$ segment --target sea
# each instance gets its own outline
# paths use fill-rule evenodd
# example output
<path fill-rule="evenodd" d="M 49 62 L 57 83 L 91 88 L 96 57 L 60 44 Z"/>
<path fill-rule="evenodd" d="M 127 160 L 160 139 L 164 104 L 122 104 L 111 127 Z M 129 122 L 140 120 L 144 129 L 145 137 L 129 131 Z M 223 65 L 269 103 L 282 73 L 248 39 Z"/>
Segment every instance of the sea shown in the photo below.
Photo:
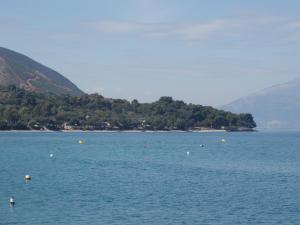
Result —
<path fill-rule="evenodd" d="M 0 224 L 7 225 L 13 224 L 38 225 L 79 225 L 102 224 L 114 225 L 169 224 L 231 225 L 280 224 L 295 225 L 300 224 L 300 132 L 201 133 L 197 132 L 0 132 Z M 10 205 L 9 200 L 12 195 L 15 200 L 15 205 Z M 28 181 L 23 180 L 25 175 L 30 175 L 32 179 Z"/>

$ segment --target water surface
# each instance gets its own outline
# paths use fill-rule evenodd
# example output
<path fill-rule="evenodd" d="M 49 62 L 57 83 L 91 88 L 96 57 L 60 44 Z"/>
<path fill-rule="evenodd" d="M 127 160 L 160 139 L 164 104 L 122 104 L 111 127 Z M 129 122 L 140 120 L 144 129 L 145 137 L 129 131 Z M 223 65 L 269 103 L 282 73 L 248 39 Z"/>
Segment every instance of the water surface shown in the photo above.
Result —
<path fill-rule="evenodd" d="M 140 133 L 66 133 L 0 132 L 0 224 L 83 224 L 236 224 L 300 224 L 300 133 Z M 15 195 L 16 205 L 11 208 L 8 203 L 9 195 Z M 25 183 L 24 177 L 26 173 L 32 176 L 32 182 Z M 79 139 L 85 140 L 83 145 L 78 144 Z M 222 138 L 226 139 L 226 143 L 219 143 Z M 50 153 L 55 156 L 50 158 Z"/>

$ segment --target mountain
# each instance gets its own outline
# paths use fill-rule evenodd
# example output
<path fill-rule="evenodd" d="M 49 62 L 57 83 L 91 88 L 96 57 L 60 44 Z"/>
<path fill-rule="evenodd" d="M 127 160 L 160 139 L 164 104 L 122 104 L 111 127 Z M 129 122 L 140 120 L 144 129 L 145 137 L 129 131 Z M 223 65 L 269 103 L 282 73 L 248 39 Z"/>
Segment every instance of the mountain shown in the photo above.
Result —
<path fill-rule="evenodd" d="M 0 86 L 4 86 L 15 85 L 16 87 L 24 89 L 31 92 L 46 93 L 64 94 L 68 94 L 74 96 L 78 96 L 84 94 L 80 89 L 69 80 L 57 72 L 37 62 L 26 56 L 8 49 L 0 47 Z"/>
<path fill-rule="evenodd" d="M 226 105 L 220 108 L 234 112 L 250 112 L 254 117 L 257 124 L 258 128 L 263 129 L 296 129 L 296 130 L 300 129 L 300 77 L 286 83 L 273 86 L 265 89 L 249 96 L 241 98 Z"/>

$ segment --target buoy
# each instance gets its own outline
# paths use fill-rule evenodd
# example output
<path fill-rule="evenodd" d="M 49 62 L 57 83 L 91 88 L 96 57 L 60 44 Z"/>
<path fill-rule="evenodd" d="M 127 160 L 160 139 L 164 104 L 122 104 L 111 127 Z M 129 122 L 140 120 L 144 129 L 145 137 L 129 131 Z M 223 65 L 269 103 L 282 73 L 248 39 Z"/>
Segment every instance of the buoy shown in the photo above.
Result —
<path fill-rule="evenodd" d="M 50 158 L 51 158 L 55 155 L 52 154 L 50 154 Z"/>
<path fill-rule="evenodd" d="M 227 141 L 225 139 L 221 139 L 221 142 L 225 143 Z"/>
<path fill-rule="evenodd" d="M 188 151 L 185 153 L 188 155 L 191 153 Z"/>
<path fill-rule="evenodd" d="M 9 200 L 10 204 L 13 205 L 15 204 L 15 200 L 13 196 L 11 196 Z"/>
<path fill-rule="evenodd" d="M 31 180 L 31 176 L 29 175 L 25 175 L 24 179 L 27 181 Z"/>
<path fill-rule="evenodd" d="M 200 147 L 204 147 L 204 145 L 202 144 L 200 144 Z"/>
<path fill-rule="evenodd" d="M 83 140 L 79 140 L 78 142 L 79 144 L 83 144 L 84 143 Z"/>

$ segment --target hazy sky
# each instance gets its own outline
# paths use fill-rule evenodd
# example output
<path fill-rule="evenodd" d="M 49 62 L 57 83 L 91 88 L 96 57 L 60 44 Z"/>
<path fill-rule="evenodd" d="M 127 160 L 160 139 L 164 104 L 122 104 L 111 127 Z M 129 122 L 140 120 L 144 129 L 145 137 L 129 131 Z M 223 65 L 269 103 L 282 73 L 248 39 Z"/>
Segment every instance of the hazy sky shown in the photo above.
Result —
<path fill-rule="evenodd" d="M 105 96 L 131 99 L 135 98 L 142 102 L 155 100 L 165 95 L 190 102 L 215 106 L 225 104 L 235 99 L 274 84 L 284 82 L 300 75 L 300 65 L 299 61 L 300 51 L 300 0 L 279 0 L 159 0 L 41 0 L 0 0 L 0 45 L 25 54 L 63 74 L 86 92 L 98 92 Z"/>

